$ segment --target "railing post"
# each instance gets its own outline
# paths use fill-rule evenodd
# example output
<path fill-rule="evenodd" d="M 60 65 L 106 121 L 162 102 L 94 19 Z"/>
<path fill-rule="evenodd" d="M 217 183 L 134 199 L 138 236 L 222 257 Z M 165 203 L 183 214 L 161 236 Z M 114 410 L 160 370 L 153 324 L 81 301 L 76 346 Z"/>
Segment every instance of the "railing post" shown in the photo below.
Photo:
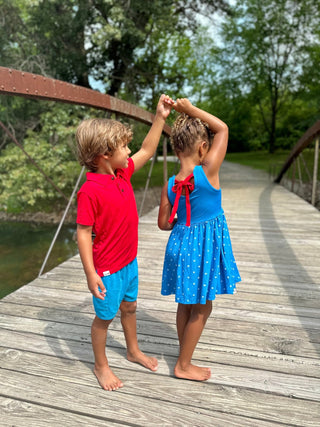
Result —
<path fill-rule="evenodd" d="M 296 169 L 296 159 L 293 160 L 292 169 L 292 178 L 291 187 L 291 191 L 294 192 L 295 177 Z"/>
<path fill-rule="evenodd" d="M 315 206 L 316 200 L 316 196 L 317 180 L 318 170 L 319 150 L 319 138 L 317 138 L 315 144 L 314 164 L 313 175 L 312 192 L 311 203 L 314 207 Z"/>
<path fill-rule="evenodd" d="M 144 191 L 142 199 L 140 206 L 139 213 L 138 212 L 139 218 L 142 214 L 142 213 L 146 196 L 148 190 L 149 184 L 151 178 L 152 172 L 155 162 L 157 153 L 154 153 L 150 166 L 148 176 L 146 182 Z"/>
<path fill-rule="evenodd" d="M 38 275 L 38 277 L 40 277 L 45 267 L 52 250 L 59 233 L 61 229 L 72 202 L 74 196 L 80 183 L 81 178 L 85 170 L 85 166 L 83 166 L 81 170 L 78 178 L 72 193 L 70 197 L 66 208 L 61 219 L 58 227 L 51 243 L 44 260 Z"/>
<path fill-rule="evenodd" d="M 300 160 L 301 152 L 297 158 L 298 171 L 299 179 L 299 190 L 303 185 L 302 176 L 301 169 Z"/>

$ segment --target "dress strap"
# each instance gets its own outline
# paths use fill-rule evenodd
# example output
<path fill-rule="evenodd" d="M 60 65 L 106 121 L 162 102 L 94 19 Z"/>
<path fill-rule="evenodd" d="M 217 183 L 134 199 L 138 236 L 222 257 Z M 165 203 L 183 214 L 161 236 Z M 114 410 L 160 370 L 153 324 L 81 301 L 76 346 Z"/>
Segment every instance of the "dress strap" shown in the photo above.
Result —
<path fill-rule="evenodd" d="M 188 226 L 190 226 L 191 218 L 191 213 L 190 194 L 194 189 L 194 183 L 190 183 L 190 179 L 194 177 L 193 173 L 192 173 L 182 181 L 178 181 L 175 179 L 175 183 L 171 190 L 175 193 L 176 193 L 176 196 L 174 204 L 171 215 L 168 223 L 172 223 L 173 221 L 178 208 L 179 200 L 182 193 L 183 189 L 185 189 L 186 203 L 186 211 L 187 215 L 186 224 Z"/>

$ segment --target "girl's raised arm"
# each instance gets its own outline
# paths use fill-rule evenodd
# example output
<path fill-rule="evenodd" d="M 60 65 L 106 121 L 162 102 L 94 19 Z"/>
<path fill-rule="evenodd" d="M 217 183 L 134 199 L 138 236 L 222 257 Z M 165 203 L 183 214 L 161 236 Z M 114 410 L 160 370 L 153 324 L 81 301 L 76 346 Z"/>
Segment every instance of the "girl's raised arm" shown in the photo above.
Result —
<path fill-rule="evenodd" d="M 202 161 L 205 172 L 210 182 L 216 187 L 217 185 L 216 179 L 218 175 L 220 167 L 225 157 L 228 143 L 228 128 L 225 123 L 215 116 L 192 105 L 188 99 L 184 98 L 182 99 L 177 99 L 173 107 L 177 112 L 183 112 L 192 117 L 198 118 L 207 123 L 210 129 L 214 133 L 214 137 L 212 145 Z"/>

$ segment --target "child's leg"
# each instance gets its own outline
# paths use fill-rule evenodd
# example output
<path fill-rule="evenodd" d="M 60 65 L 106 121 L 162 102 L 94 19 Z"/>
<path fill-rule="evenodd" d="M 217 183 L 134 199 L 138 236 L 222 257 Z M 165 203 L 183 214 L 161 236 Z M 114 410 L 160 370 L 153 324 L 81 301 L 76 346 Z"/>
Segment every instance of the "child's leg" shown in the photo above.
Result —
<path fill-rule="evenodd" d="M 180 304 L 179 302 L 177 310 L 176 319 L 177 332 L 180 346 L 181 346 L 184 334 L 185 328 L 187 324 L 189 321 L 191 314 L 192 305 L 188 304 Z"/>
<path fill-rule="evenodd" d="M 192 355 L 198 342 L 204 327 L 212 309 L 212 301 L 207 301 L 206 305 L 198 304 L 192 305 L 189 319 L 185 325 L 183 335 L 180 341 L 180 352 L 178 360 L 175 367 L 175 376 L 182 378 L 201 381 L 209 379 L 211 375 L 210 369 L 196 366 L 191 364 Z M 181 327 L 181 329 L 178 333 L 182 334 L 182 326 L 185 321 L 187 309 L 180 308 L 182 315 L 181 325 L 179 320 L 177 323 L 177 327 Z M 179 306 L 178 308 L 178 314 L 179 312 Z"/>
<path fill-rule="evenodd" d="M 156 371 L 158 367 L 157 359 L 150 357 L 146 356 L 139 348 L 137 339 L 136 318 L 136 308 L 137 302 L 122 301 L 120 306 L 121 314 L 121 321 L 124 332 L 127 348 L 127 358 L 129 361 L 138 363 L 151 370 L 152 371 Z"/>
<path fill-rule="evenodd" d="M 92 324 L 91 331 L 92 344 L 95 360 L 94 372 L 102 388 L 109 391 L 116 390 L 124 385 L 118 377 L 114 375 L 109 366 L 105 351 L 107 338 L 107 331 L 109 326 L 113 319 L 109 320 L 102 320 L 96 316 Z"/>

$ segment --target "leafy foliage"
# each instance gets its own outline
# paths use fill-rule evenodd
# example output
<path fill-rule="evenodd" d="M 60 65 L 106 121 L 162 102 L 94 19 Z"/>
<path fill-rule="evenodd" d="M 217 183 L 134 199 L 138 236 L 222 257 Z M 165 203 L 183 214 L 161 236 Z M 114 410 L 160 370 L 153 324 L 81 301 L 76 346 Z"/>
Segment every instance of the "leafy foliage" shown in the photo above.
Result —
<path fill-rule="evenodd" d="M 237 3 L 232 16 L 224 25 L 223 30 L 224 46 L 220 53 L 220 62 L 224 75 L 228 76 L 227 80 L 222 76 L 225 85 L 228 82 L 239 88 L 241 96 L 250 95 L 254 105 L 258 108 L 260 115 L 259 129 L 263 128 L 267 135 L 269 151 L 273 152 L 276 147 L 277 123 L 279 115 L 290 109 L 293 94 L 297 92 L 303 69 L 311 50 L 313 53 L 319 46 L 319 38 L 315 37 L 319 21 L 319 4 L 311 0 L 305 0 L 298 2 L 291 0 L 267 0 L 263 2 L 256 0 L 246 0 Z"/>
<path fill-rule="evenodd" d="M 147 3 L 143 0 L 92 0 L 73 0 L 66 2 L 59 0 L 41 0 L 31 3 L 27 9 L 29 14 L 28 25 L 32 30 L 33 38 L 39 53 L 44 57 L 53 77 L 88 87 L 90 86 L 89 76 L 102 83 L 107 93 L 114 95 L 124 91 L 128 94 L 141 74 L 141 63 L 147 75 L 161 75 L 162 65 L 158 60 L 163 50 L 163 42 L 169 35 L 176 34 L 183 36 L 188 29 L 197 29 L 200 22 L 194 19 L 194 13 L 212 13 L 219 9 L 228 11 L 227 2 L 223 0 L 189 0 L 184 2 L 173 0 L 155 0 Z M 140 80 L 140 86 L 145 82 L 149 88 L 150 78 Z M 160 53 L 156 48 L 160 46 Z"/>
<path fill-rule="evenodd" d="M 79 120 L 75 113 L 80 107 L 53 105 L 51 111 L 46 112 L 41 115 L 39 129 L 29 130 L 24 140 L 24 150 L 40 165 L 42 169 L 65 195 L 69 197 L 80 169 L 74 155 L 74 136 L 75 128 Z M 19 147 L 11 143 L 1 152 L 0 161 L 0 209 L 10 212 L 19 212 L 23 210 L 45 210 L 48 202 L 60 204 L 65 202 L 61 196 L 34 165 L 28 159 Z"/>

